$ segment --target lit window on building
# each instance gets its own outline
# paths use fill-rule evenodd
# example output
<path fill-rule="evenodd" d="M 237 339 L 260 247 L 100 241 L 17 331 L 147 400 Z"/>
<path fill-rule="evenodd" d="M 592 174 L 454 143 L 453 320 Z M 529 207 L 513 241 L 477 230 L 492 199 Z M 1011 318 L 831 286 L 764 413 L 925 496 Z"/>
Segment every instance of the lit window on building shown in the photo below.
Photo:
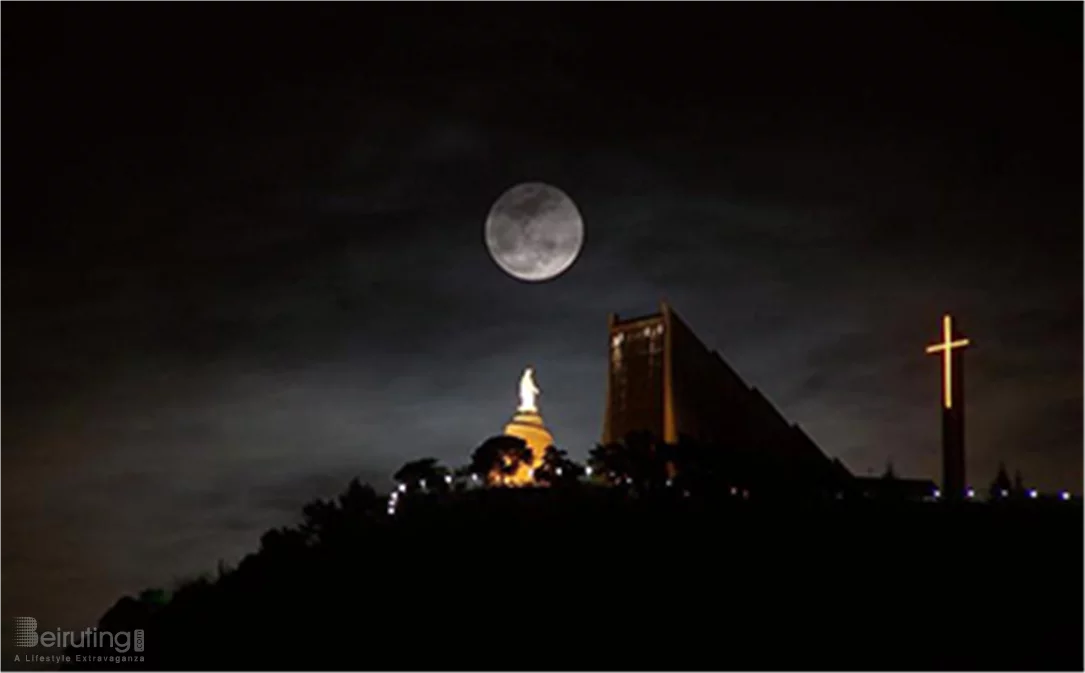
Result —
<path fill-rule="evenodd" d="M 649 351 L 653 354 L 662 352 L 663 346 L 663 342 L 660 337 L 661 331 L 658 329 L 653 332 L 649 345 Z"/>
<path fill-rule="evenodd" d="M 612 364 L 616 369 L 621 367 L 622 363 L 622 347 L 624 340 L 624 334 L 619 333 L 612 336 L 611 343 L 612 348 L 611 353 Z"/>

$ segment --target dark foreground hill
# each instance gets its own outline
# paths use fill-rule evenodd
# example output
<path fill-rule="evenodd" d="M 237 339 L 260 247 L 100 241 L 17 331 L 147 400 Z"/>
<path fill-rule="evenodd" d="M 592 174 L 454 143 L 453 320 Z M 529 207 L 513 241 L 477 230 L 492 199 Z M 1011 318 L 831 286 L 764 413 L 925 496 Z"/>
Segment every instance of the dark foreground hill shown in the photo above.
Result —
<path fill-rule="evenodd" d="M 357 485 L 341 501 L 308 508 L 301 527 L 265 534 L 259 551 L 216 580 L 189 584 L 161 605 L 150 599 L 123 599 L 103 618 L 100 629 L 145 629 L 144 668 L 157 669 L 930 669 L 1082 669 L 1082 509 L 1079 503 L 945 504 L 842 502 L 769 504 L 724 497 L 707 503 L 673 493 L 637 498 L 602 488 L 487 490 L 408 499 L 388 518 L 383 500 Z M 98 664 L 104 668 L 135 668 L 141 665 Z"/>

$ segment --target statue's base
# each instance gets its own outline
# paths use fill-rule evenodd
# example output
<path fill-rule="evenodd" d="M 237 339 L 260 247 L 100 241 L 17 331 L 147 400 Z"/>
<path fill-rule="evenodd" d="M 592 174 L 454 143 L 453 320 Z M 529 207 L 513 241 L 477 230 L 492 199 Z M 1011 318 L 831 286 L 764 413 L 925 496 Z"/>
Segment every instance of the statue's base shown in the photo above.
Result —
<path fill-rule="evenodd" d="M 537 467 L 541 463 L 547 448 L 553 445 L 553 437 L 545 426 L 542 417 L 536 412 L 527 412 L 519 411 L 504 428 L 504 434 L 523 439 L 532 451 L 534 460 L 533 467 Z"/>

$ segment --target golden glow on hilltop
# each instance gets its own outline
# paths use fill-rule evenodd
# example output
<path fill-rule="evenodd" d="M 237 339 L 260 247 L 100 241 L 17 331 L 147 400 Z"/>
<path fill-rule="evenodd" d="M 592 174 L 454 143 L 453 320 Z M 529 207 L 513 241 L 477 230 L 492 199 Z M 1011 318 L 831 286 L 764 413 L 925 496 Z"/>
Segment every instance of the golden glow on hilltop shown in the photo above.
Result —
<path fill-rule="evenodd" d="M 943 342 L 926 347 L 926 353 L 931 354 L 939 352 L 943 352 L 944 386 L 944 407 L 949 410 L 952 405 L 952 390 L 951 363 L 952 349 L 969 345 L 969 339 L 952 340 L 952 320 L 950 315 L 946 314 L 943 319 Z"/>
<path fill-rule="evenodd" d="M 546 449 L 553 444 L 553 437 L 543 424 L 541 416 L 536 412 L 528 413 L 520 412 L 504 427 L 504 434 L 524 440 L 531 451 L 531 461 L 518 466 L 514 473 L 508 474 L 495 469 L 489 476 L 490 483 L 495 485 L 512 486 L 534 485 L 533 471 L 541 466 L 545 455 Z M 512 459 L 507 456 L 503 458 L 506 466 L 510 466 Z"/>
<path fill-rule="evenodd" d="M 495 469 L 488 475 L 488 483 L 494 486 L 515 487 L 531 485 L 535 483 L 533 475 L 533 471 L 541 462 L 541 460 L 535 460 L 533 464 L 522 463 L 518 465 L 515 471 L 510 473 Z M 506 468 L 511 465 L 512 459 L 508 456 L 502 456 Z"/>

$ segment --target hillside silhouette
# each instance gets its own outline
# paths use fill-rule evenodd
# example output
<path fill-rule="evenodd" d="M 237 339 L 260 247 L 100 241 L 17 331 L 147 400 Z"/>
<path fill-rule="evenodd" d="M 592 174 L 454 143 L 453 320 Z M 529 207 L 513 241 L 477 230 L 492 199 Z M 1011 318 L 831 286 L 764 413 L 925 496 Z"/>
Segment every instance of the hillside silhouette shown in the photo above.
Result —
<path fill-rule="evenodd" d="M 465 468 L 451 470 L 430 459 L 409 462 L 396 475 L 402 485 L 393 497 L 353 480 L 339 497 L 307 504 L 297 525 L 266 531 L 258 548 L 236 566 L 171 590 L 155 589 L 121 599 L 100 619 L 99 630 L 146 630 L 145 662 L 73 664 L 70 668 L 371 670 L 446 669 L 941 669 L 1082 669 L 1082 507 L 1075 502 L 1021 499 L 956 504 L 834 494 L 824 497 L 761 497 L 753 482 L 735 480 L 742 464 L 720 452 L 630 442 L 629 451 L 597 446 L 585 467 L 555 449 L 549 453 L 536 488 L 488 488 L 478 475 L 520 453 L 516 440 L 493 438 L 478 448 Z M 80 656 L 116 654 L 81 649 Z"/>

